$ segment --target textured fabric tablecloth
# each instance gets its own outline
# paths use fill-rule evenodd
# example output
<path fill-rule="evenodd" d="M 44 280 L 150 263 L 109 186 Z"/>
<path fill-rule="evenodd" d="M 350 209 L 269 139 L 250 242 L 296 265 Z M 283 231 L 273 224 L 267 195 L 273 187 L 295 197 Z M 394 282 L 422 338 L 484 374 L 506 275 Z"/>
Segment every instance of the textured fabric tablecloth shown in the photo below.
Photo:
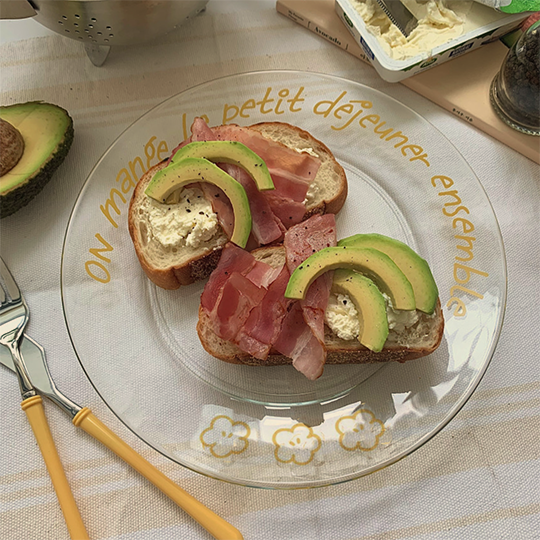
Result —
<path fill-rule="evenodd" d="M 540 539 L 540 365 L 537 354 L 540 349 L 540 167 L 404 87 L 383 82 L 370 67 L 276 13 L 272 2 L 210 2 L 208 9 L 177 32 L 145 47 L 113 50 L 103 68 L 92 67 L 79 43 L 53 34 L 4 43 L 0 55 L 1 105 L 41 99 L 64 106 L 74 118 L 76 137 L 68 158 L 46 189 L 24 209 L 0 222 L 1 254 L 16 277 L 32 310 L 28 332 L 45 346 L 54 380 L 77 402 L 85 404 L 162 471 L 242 531 L 246 540 L 267 539 L 395 540 L 400 539 Z M 440 434 L 405 460 L 375 474 L 343 485 L 311 490 L 280 492 L 238 487 L 197 475 L 163 458 L 126 429 L 99 398 L 76 360 L 65 328 L 60 297 L 61 244 L 75 198 L 92 167 L 115 138 L 148 108 L 189 87 L 225 75 L 254 70 L 282 68 L 330 73 L 367 84 L 389 94 L 420 113 L 446 135 L 474 169 L 489 196 L 502 229 L 508 264 L 508 298 L 506 316 L 498 347 L 484 379 L 468 404 Z M 59 410 L 49 405 L 46 412 L 67 474 L 91 538 L 204 540 L 210 536 L 159 492 L 108 451 L 74 428 Z M 0 539 L 35 540 L 68 538 L 67 529 L 31 430 L 19 405 L 20 397 L 15 378 L 7 369 L 0 368 Z"/>

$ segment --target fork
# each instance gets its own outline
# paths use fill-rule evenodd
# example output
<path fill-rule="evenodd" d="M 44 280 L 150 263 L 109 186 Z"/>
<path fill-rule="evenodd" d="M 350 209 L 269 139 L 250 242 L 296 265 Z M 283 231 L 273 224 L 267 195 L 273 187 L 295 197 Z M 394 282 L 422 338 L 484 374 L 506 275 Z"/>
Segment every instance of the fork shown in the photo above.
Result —
<path fill-rule="evenodd" d="M 25 340 L 33 345 L 40 352 L 38 361 L 41 365 L 37 366 L 35 356 L 29 355 L 27 366 L 19 349 L 23 332 L 28 318 L 28 309 L 20 291 L 5 264 L 0 257 L 0 342 L 8 347 L 12 352 L 14 366 L 1 362 L 9 368 L 15 370 L 19 376 L 22 372 L 21 392 L 23 396 L 23 408 L 27 415 L 41 450 L 54 485 L 72 539 L 89 539 L 86 532 L 71 492 L 55 447 L 43 410 L 41 398 L 33 387 L 31 381 L 50 399 L 70 416 L 73 424 L 84 431 L 112 451 L 164 493 L 203 527 L 217 540 L 243 540 L 242 534 L 234 527 L 180 487 L 134 450 L 96 417 L 89 408 L 80 406 L 73 402 L 57 389 L 48 371 L 43 348 L 26 335 Z M 10 298 L 6 299 L 4 289 L 8 292 Z"/>
<path fill-rule="evenodd" d="M 8 347 L 11 353 L 18 378 L 22 399 L 21 407 L 26 414 L 37 441 L 58 498 L 71 539 L 81 540 L 89 538 L 72 493 L 50 431 L 43 409 L 42 399 L 31 384 L 27 369 L 20 351 L 20 342 L 29 317 L 29 311 L 25 301 L 15 281 L 3 260 L 0 257 L 0 343 Z"/>

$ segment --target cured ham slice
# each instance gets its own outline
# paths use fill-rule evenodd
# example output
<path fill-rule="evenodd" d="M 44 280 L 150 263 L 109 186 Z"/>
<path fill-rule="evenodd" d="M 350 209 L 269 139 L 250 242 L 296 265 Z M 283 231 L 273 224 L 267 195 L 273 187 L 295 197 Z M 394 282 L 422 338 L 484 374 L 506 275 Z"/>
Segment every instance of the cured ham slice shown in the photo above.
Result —
<path fill-rule="evenodd" d="M 277 142 L 267 138 L 254 129 L 244 128 L 237 125 L 223 125 L 212 129 L 219 140 L 232 140 L 240 142 L 249 148 L 263 159 L 272 175 L 272 170 L 286 178 L 290 177 L 298 180 L 302 178 L 309 183 L 316 175 L 321 163 L 319 159 L 306 153 L 300 153 Z"/>
<path fill-rule="evenodd" d="M 207 312 L 212 312 L 215 306 L 224 285 L 234 271 L 246 275 L 252 270 L 256 262 L 254 256 L 231 243 L 227 243 L 223 250 L 218 264 L 216 268 L 212 273 L 203 291 L 201 298 L 201 305 Z"/>
<path fill-rule="evenodd" d="M 196 117 L 191 127 L 192 136 L 191 139 L 192 142 L 197 141 L 213 141 L 217 140 L 217 137 L 213 130 L 212 130 L 202 118 Z"/>
<path fill-rule="evenodd" d="M 292 273 L 303 261 L 314 253 L 326 247 L 332 247 L 337 245 L 336 226 L 334 214 L 326 214 L 313 216 L 304 222 L 290 229 L 285 236 L 284 245 L 286 249 L 287 263 L 290 272 Z"/>
<path fill-rule="evenodd" d="M 263 196 L 267 199 L 274 214 L 279 218 L 283 225 L 287 229 L 301 221 L 306 213 L 305 200 L 309 185 L 315 177 L 321 164 L 319 159 L 306 153 L 300 153 L 277 142 L 268 139 L 255 130 L 243 128 L 236 125 L 227 125 L 214 128 L 214 132 L 219 140 L 234 140 L 242 143 L 256 153 L 265 161 L 274 182 L 275 190 L 264 192 Z"/>
<path fill-rule="evenodd" d="M 332 280 L 331 272 L 321 276 L 309 287 L 304 300 L 296 301 L 285 298 L 284 294 L 292 271 L 315 251 L 337 244 L 335 217 L 330 215 L 312 217 L 305 222 L 291 228 L 285 235 L 286 263 L 280 268 L 274 268 L 261 261 L 257 261 L 253 255 L 229 242 L 225 247 L 218 264 L 204 289 L 201 299 L 201 305 L 208 315 L 215 333 L 223 339 L 234 342 L 244 351 L 261 360 L 266 360 L 272 348 L 293 360 L 293 367 L 313 381 L 322 374 L 326 357 L 326 348 L 324 342 L 324 313 L 327 306 Z"/>
<path fill-rule="evenodd" d="M 332 280 L 332 273 L 328 272 L 315 280 L 307 291 L 305 299 L 295 304 L 293 308 L 284 321 L 282 330 L 275 343 L 276 350 L 293 359 L 293 366 L 308 378 L 314 380 L 322 374 L 326 357 L 326 348 L 324 342 L 324 313 L 327 306 Z M 287 265 L 290 273 L 313 253 L 323 248 L 337 245 L 335 216 L 331 214 L 322 216 L 314 216 L 302 223 L 293 227 L 286 233 L 284 244 L 286 249 Z"/>
<path fill-rule="evenodd" d="M 267 200 L 272 211 L 281 222 L 284 228 L 287 229 L 296 224 L 300 223 L 306 214 L 306 208 L 304 202 L 297 202 L 287 198 L 282 197 L 277 193 L 269 191 L 264 193 L 264 196 Z"/>
<path fill-rule="evenodd" d="M 273 309 L 273 300 L 263 301 L 283 271 L 255 259 L 251 254 L 239 248 L 232 243 L 228 243 L 224 249 L 217 267 L 211 275 L 201 297 L 201 306 L 208 314 L 215 333 L 224 340 L 235 341 L 238 334 L 250 316 L 253 309 L 266 305 L 265 309 Z M 285 275 L 273 290 L 274 297 L 277 289 L 284 301 L 283 295 L 288 281 L 288 270 L 284 268 Z"/>
<path fill-rule="evenodd" d="M 220 297 L 219 297 L 214 310 L 212 319 L 215 333 L 223 339 L 230 341 L 235 340 L 237 334 L 248 318 L 254 307 L 260 304 L 266 294 L 266 289 L 257 286 L 251 282 L 248 278 L 237 272 L 233 272 L 222 288 Z"/>
<path fill-rule="evenodd" d="M 278 219 L 272 211 L 268 201 L 264 196 L 263 192 L 259 191 L 253 180 L 248 173 L 236 165 L 220 164 L 221 168 L 240 183 L 245 189 L 249 202 L 252 218 L 252 234 L 259 247 L 276 241 L 282 237 L 283 233 Z"/>
<path fill-rule="evenodd" d="M 256 285 L 268 289 L 270 285 L 279 275 L 281 271 L 281 268 L 274 268 L 260 261 L 256 261 L 253 267 L 247 275 L 246 273 L 246 277 Z"/>
<path fill-rule="evenodd" d="M 239 347 L 244 351 L 261 360 L 266 360 L 273 345 L 281 331 L 284 319 L 287 315 L 287 308 L 293 301 L 284 297 L 285 290 L 287 286 L 290 274 L 285 264 L 281 269 L 276 270 L 280 273 L 269 286 L 268 290 L 261 303 L 252 310 L 245 324 L 238 334 L 236 341 Z"/>

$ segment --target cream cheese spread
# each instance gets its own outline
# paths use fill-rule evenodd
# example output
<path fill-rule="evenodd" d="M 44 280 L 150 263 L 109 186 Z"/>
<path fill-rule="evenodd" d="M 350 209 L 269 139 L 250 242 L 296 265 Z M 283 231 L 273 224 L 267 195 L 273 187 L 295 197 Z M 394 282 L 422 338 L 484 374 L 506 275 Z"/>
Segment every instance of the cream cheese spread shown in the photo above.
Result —
<path fill-rule="evenodd" d="M 401 332 L 415 324 L 419 318 L 419 314 L 417 310 L 406 311 L 394 309 L 390 297 L 384 293 L 382 293 L 386 303 L 386 307 L 389 330 L 394 330 L 397 332 Z"/>
<path fill-rule="evenodd" d="M 418 20 L 418 25 L 406 38 L 389 19 L 375 0 L 351 0 L 352 5 L 362 18 L 369 32 L 376 36 L 384 51 L 393 59 L 402 60 L 424 53 L 429 53 L 432 49 L 460 36 L 470 29 L 466 28 L 467 15 L 472 5 L 472 1 L 457 1 L 429 0 L 425 1 L 415 0 L 403 0 L 403 3 Z"/>
<path fill-rule="evenodd" d="M 360 331 L 360 325 L 358 316 L 358 312 L 354 303 L 348 295 L 336 294 L 331 293 L 329 299 L 325 315 L 325 321 L 328 327 L 340 338 L 346 340 L 352 340 L 358 338 Z M 386 304 L 386 308 L 389 330 L 393 330 L 397 332 L 401 332 L 415 324 L 419 318 L 419 314 L 417 310 L 411 311 L 394 310 L 390 297 L 384 293 L 383 294 Z"/>
<path fill-rule="evenodd" d="M 295 151 L 299 153 L 306 153 L 316 158 L 319 158 L 319 155 L 311 148 L 302 148 L 304 149 L 295 148 Z"/>
<path fill-rule="evenodd" d="M 360 331 L 360 325 L 358 316 L 358 312 L 353 302 L 348 295 L 340 294 L 330 294 L 329 300 L 325 314 L 325 321 L 334 334 L 340 338 L 346 340 L 352 340 L 358 338 Z"/>
<path fill-rule="evenodd" d="M 204 197 L 201 188 L 193 188 L 185 188 L 179 193 L 179 202 L 171 204 L 165 204 L 149 199 L 148 210 L 149 235 L 165 247 L 174 248 L 185 246 L 195 248 L 208 241 L 219 231 L 217 215 L 213 212 L 211 204 Z"/>

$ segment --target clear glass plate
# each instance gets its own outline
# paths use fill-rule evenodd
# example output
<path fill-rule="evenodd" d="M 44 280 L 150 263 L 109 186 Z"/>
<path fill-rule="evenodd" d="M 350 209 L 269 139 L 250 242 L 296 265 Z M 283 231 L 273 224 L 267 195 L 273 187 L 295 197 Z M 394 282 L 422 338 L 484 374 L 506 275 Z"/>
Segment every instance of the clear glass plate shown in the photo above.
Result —
<path fill-rule="evenodd" d="M 497 221 L 484 190 L 465 160 L 443 135 L 418 114 L 383 93 L 357 83 L 330 76 L 304 72 L 274 71 L 236 75 L 205 83 L 174 96 L 144 115 L 121 135 L 95 166 L 78 197 L 66 232 L 62 265 L 62 294 L 65 317 L 74 349 L 91 383 L 118 418 L 138 436 L 171 460 L 208 476 L 245 485 L 269 488 L 315 487 L 350 480 L 386 467 L 414 451 L 441 430 L 463 406 L 481 379 L 491 359 L 502 326 L 506 294 L 505 256 Z M 127 228 L 128 206 L 134 184 L 144 171 L 165 157 L 187 134 L 194 116 L 206 115 L 210 125 L 232 122 L 247 125 L 263 121 L 289 122 L 307 130 L 329 147 L 348 173 L 349 196 L 338 218 L 338 239 L 358 232 L 377 232 L 405 241 L 429 261 L 438 286 L 446 324 L 442 344 L 433 355 L 404 363 L 328 366 L 320 379 L 311 383 L 289 366 L 267 368 L 231 365 L 210 357 L 201 347 L 195 329 L 202 282 L 170 292 L 155 287 L 140 269 Z"/>

